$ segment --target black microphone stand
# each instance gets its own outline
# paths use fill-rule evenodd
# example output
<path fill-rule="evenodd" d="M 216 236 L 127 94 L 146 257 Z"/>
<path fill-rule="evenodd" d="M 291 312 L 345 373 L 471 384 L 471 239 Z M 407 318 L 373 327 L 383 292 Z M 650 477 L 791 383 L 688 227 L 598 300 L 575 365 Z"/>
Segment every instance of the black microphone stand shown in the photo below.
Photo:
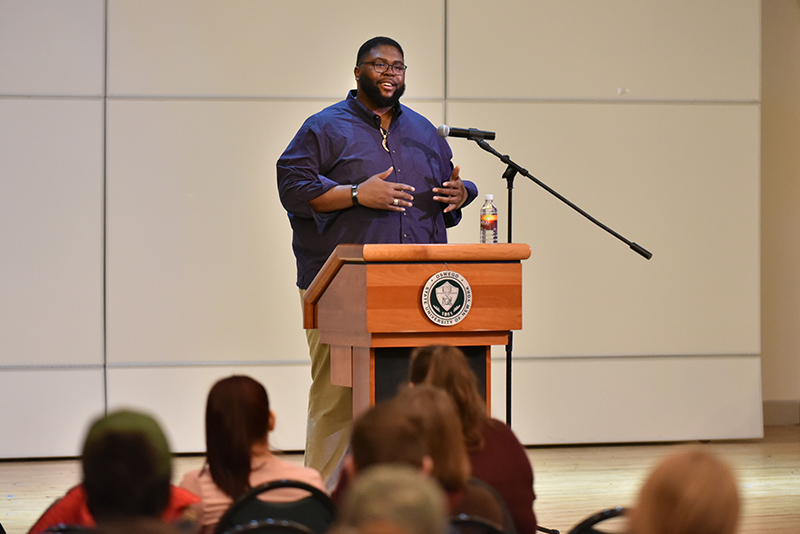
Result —
<path fill-rule="evenodd" d="M 499 158 L 507 167 L 502 176 L 507 183 L 508 196 L 507 215 L 507 242 L 512 244 L 513 188 L 514 177 L 518 173 L 528 178 L 582 215 L 626 244 L 632 249 L 643 257 L 648 260 L 652 258 L 652 254 L 641 246 L 627 239 L 590 215 L 576 205 L 532 175 L 528 171 L 511 160 L 509 156 L 500 154 L 484 139 L 479 137 L 469 137 L 483 149 Z M 511 427 L 512 373 L 513 331 L 509 331 L 506 349 L 506 423 Z"/>

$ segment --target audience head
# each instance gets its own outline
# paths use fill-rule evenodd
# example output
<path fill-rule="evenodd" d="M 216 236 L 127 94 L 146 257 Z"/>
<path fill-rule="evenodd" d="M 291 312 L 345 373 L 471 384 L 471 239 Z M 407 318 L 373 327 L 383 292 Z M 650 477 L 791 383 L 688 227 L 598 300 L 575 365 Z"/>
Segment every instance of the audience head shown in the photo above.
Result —
<path fill-rule="evenodd" d="M 464 488 L 471 473 L 471 467 L 455 405 L 447 393 L 443 390 L 427 384 L 402 389 L 392 401 L 422 421 L 425 442 L 433 463 L 432 476 L 437 479 L 446 491 L 456 491 Z"/>
<path fill-rule="evenodd" d="M 111 413 L 94 421 L 87 434 L 82 453 L 83 484 L 88 508 L 97 523 L 125 520 L 136 518 L 160 518 L 169 501 L 171 473 L 171 453 L 165 436 L 157 422 L 150 416 L 132 411 L 123 410 Z"/>
<path fill-rule="evenodd" d="M 477 379 L 462 351 L 456 347 L 444 345 L 432 345 L 415 349 L 411 355 L 409 381 L 413 384 L 429 384 L 445 390 L 453 400 L 457 409 L 467 447 L 472 450 L 480 449 L 484 446 L 482 427 L 488 420 L 485 402 L 480 393 L 477 384 Z"/>
<path fill-rule="evenodd" d="M 424 426 L 422 419 L 392 400 L 379 403 L 369 409 L 354 422 L 351 437 L 351 468 L 359 473 L 372 466 L 391 463 L 402 464 L 416 468 L 430 471 L 430 458 L 427 443 L 423 438 Z"/>
<path fill-rule="evenodd" d="M 445 498 L 441 489 L 434 481 L 409 466 L 393 465 L 374 466 L 361 474 L 347 493 L 339 514 L 339 525 L 342 531 L 353 531 L 359 534 L 447 534 L 448 524 Z"/>
<path fill-rule="evenodd" d="M 654 468 L 641 489 L 636 503 L 629 513 L 629 529 L 631 534 L 734 534 L 737 530 L 740 514 L 740 502 L 735 478 L 731 469 L 715 456 L 701 448 L 693 447 L 667 457 Z"/>
<path fill-rule="evenodd" d="M 212 478 L 217 486 L 230 497 L 235 499 L 250 489 L 249 480 L 251 467 L 251 459 L 254 447 L 268 448 L 268 432 L 274 428 L 274 416 L 270 410 L 268 395 L 263 385 L 249 376 L 231 376 L 215 382 L 208 395 L 205 421 L 207 456 L 207 463 Z"/>

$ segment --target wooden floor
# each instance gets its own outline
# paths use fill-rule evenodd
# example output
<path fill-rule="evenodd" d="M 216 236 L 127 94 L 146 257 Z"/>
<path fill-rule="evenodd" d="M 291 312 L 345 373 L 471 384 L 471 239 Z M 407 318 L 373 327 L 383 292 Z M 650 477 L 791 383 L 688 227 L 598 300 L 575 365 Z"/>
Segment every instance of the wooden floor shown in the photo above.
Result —
<path fill-rule="evenodd" d="M 644 444 L 630 445 L 554 447 L 535 447 L 527 450 L 535 470 L 536 511 L 541 525 L 559 530 L 565 534 L 580 520 L 597 511 L 614 506 L 631 504 L 644 477 L 658 459 L 683 444 Z M 731 464 L 738 476 L 744 503 L 742 534 L 771 533 L 800 534 L 800 427 L 766 427 L 764 440 L 716 441 L 700 445 L 708 448 Z M 0 461 L 0 522 L 9 534 L 23 534 L 47 506 L 67 489 L 79 481 L 79 464 L 77 460 Z M 197 467 L 203 462 L 197 455 L 175 458 L 175 478 L 179 479 L 186 470 Z M 290 459 L 301 463 L 302 455 L 286 455 Z"/>

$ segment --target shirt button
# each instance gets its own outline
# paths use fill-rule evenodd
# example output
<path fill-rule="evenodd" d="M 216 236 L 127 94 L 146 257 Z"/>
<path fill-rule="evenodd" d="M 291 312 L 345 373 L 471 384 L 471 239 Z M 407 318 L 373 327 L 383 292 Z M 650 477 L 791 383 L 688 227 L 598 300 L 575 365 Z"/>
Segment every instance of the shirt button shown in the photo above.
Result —
<path fill-rule="evenodd" d="M 408 238 L 408 234 L 403 234 L 404 239 L 405 238 Z"/>

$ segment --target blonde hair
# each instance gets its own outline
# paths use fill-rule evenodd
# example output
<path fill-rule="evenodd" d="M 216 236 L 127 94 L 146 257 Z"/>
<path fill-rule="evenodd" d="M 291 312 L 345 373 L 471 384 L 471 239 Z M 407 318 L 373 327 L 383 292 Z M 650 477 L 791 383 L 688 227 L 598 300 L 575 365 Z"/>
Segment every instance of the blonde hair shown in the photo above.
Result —
<path fill-rule="evenodd" d="M 459 348 L 446 345 L 433 345 L 415 349 L 411 355 L 409 379 L 412 384 L 426 383 L 445 390 L 454 402 L 462 425 L 462 430 L 467 447 L 471 450 L 480 450 L 484 447 L 483 426 L 489 421 L 485 403 L 478 389 L 477 379 L 464 354 Z"/>
<path fill-rule="evenodd" d="M 464 488 L 471 474 L 471 467 L 455 405 L 447 393 L 443 390 L 430 385 L 423 384 L 413 387 L 402 389 L 392 401 L 398 404 L 422 421 L 424 430 L 424 438 L 427 444 L 428 452 L 433 462 L 432 476 L 437 479 L 446 491 L 456 491 Z"/>
<path fill-rule="evenodd" d="M 730 467 L 712 454 L 699 447 L 692 447 L 669 456 L 660 462 L 649 476 L 640 491 L 636 504 L 629 513 L 630 520 L 629 525 L 630 534 L 733 534 L 737 531 L 740 515 L 740 501 L 736 480 Z"/>

